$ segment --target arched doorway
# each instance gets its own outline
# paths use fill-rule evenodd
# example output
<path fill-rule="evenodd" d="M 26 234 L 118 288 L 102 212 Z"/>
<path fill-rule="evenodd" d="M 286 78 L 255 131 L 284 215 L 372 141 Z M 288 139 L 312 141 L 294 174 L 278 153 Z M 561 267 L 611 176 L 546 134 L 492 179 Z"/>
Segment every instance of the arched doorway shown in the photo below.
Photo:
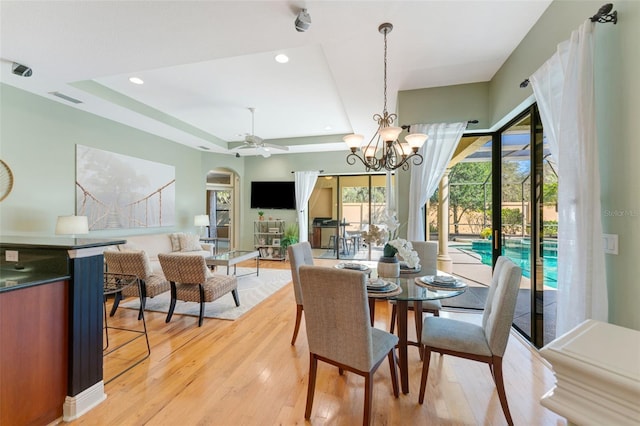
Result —
<path fill-rule="evenodd" d="M 206 180 L 206 210 L 209 217 L 208 238 L 212 240 L 215 244 L 217 253 L 230 250 L 238 246 L 238 240 L 239 233 L 237 229 L 237 224 L 239 223 L 238 194 L 238 184 L 239 178 L 237 174 L 230 169 L 213 169 L 207 173 Z"/>

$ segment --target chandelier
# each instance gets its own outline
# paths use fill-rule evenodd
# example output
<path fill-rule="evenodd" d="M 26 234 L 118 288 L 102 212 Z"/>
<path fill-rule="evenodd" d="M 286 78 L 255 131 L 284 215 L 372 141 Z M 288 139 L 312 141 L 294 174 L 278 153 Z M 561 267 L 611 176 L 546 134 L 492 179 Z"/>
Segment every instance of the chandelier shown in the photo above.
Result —
<path fill-rule="evenodd" d="M 366 145 L 362 145 L 365 136 L 358 134 L 347 135 L 343 139 L 352 152 L 347 155 L 346 162 L 351 165 L 356 164 L 356 158 L 365 165 L 366 171 L 395 170 L 399 168 L 403 170 L 408 170 L 411 163 L 418 165 L 422 164 L 423 158 L 417 151 L 424 143 L 428 136 L 420 133 L 410 134 L 405 137 L 405 142 L 400 142 L 398 138 L 403 128 L 392 126 L 398 115 L 388 113 L 387 108 L 387 34 L 392 31 L 393 25 L 389 23 L 382 23 L 377 30 L 384 35 L 384 105 L 382 115 L 376 114 L 372 117 L 378 124 L 378 130 Z M 358 147 L 362 152 L 362 156 L 356 154 Z"/>

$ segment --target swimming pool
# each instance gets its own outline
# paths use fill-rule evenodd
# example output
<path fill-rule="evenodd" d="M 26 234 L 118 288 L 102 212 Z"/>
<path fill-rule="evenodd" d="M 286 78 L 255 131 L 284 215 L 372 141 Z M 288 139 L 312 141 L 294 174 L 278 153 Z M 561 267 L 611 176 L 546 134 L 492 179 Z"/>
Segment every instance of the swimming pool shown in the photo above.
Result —
<path fill-rule="evenodd" d="M 531 272 L 529 251 L 530 245 L 530 240 L 525 238 L 519 239 L 506 239 L 502 249 L 502 254 L 508 257 L 521 267 L 525 277 L 530 278 L 530 270 Z M 557 240 L 543 240 L 543 267 L 544 285 L 557 289 Z M 472 242 L 471 250 L 475 253 L 481 256 L 482 263 L 491 266 L 492 264 L 492 240 L 476 240 Z"/>

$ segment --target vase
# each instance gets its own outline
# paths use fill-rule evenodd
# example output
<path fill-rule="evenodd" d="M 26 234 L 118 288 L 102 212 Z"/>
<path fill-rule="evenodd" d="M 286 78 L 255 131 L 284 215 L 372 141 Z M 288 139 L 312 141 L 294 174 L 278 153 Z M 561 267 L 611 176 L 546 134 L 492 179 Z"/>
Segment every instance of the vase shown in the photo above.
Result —
<path fill-rule="evenodd" d="M 383 256 L 379 258 L 377 269 L 378 277 L 385 278 L 398 278 L 400 274 L 400 264 L 397 256 L 387 257 Z"/>

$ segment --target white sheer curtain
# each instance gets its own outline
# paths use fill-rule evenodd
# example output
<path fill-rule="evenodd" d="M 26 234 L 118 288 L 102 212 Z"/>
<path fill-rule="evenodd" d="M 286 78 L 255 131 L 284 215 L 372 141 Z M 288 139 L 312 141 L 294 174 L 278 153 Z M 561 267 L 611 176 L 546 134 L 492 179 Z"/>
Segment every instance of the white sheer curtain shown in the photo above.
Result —
<path fill-rule="evenodd" d="M 418 152 L 424 157 L 423 164 L 418 166 L 412 165 L 411 170 L 409 200 L 408 229 L 407 236 L 410 241 L 425 241 L 425 233 L 423 217 L 422 213 L 428 199 L 434 193 L 459 142 L 466 127 L 466 122 L 456 123 L 416 124 L 411 125 L 411 131 L 417 133 L 424 133 L 428 135 L 428 139 Z"/>
<path fill-rule="evenodd" d="M 546 136 L 558 166 L 558 270 L 557 274 L 558 291 L 556 335 L 560 336 L 588 318 L 608 322 L 608 302 L 602 234 L 597 135 L 595 121 L 593 68 L 593 31 L 595 24 L 588 20 L 572 33 L 571 39 L 558 45 L 557 51 L 530 79 L 538 105 Z"/>
<path fill-rule="evenodd" d="M 300 242 L 308 241 L 308 212 L 307 210 L 308 202 L 314 188 L 319 172 L 317 171 L 299 171 L 295 173 L 295 186 L 296 204 L 298 215 L 299 239 Z"/>

